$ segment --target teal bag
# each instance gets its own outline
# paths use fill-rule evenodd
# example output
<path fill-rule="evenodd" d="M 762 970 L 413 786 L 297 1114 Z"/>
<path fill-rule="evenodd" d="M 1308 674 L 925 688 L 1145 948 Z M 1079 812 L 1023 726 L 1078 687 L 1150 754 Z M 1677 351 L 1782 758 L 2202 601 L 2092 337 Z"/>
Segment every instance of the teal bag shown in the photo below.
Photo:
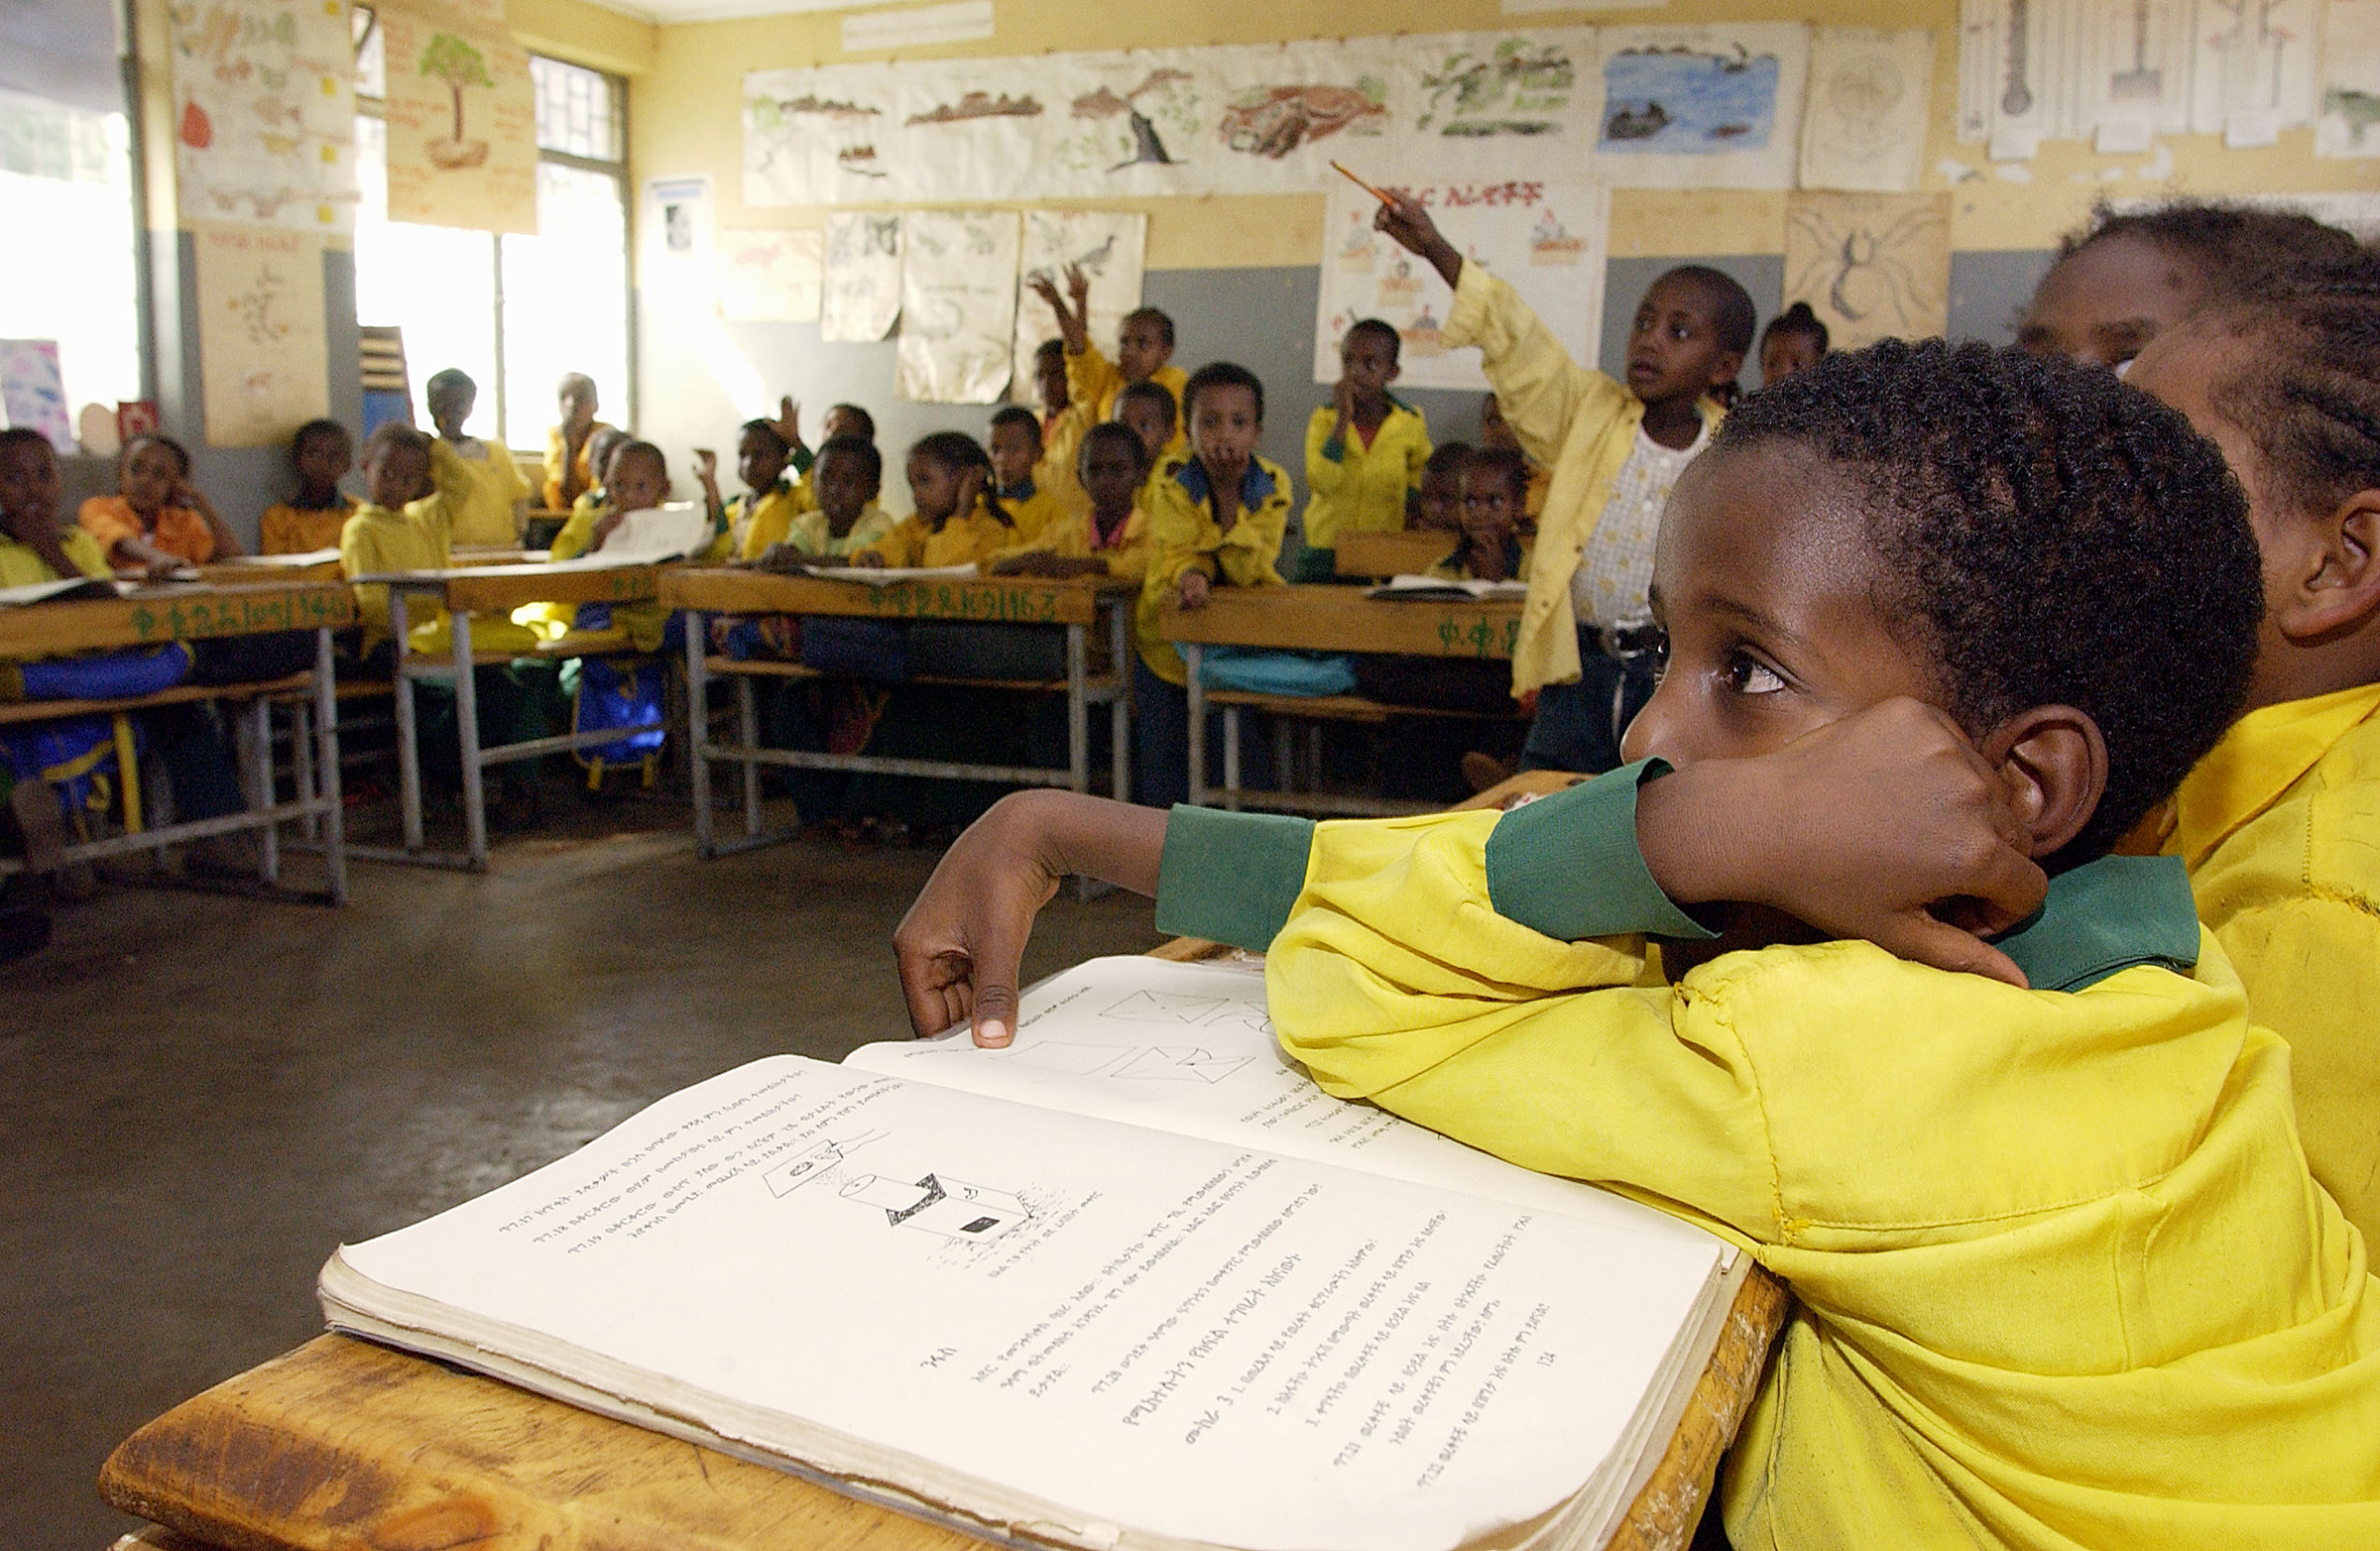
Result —
<path fill-rule="evenodd" d="M 1228 646 L 1209 646 L 1201 652 L 1199 681 L 1206 689 L 1295 697 L 1316 697 L 1354 694 L 1356 686 L 1354 660 L 1349 655 Z"/>

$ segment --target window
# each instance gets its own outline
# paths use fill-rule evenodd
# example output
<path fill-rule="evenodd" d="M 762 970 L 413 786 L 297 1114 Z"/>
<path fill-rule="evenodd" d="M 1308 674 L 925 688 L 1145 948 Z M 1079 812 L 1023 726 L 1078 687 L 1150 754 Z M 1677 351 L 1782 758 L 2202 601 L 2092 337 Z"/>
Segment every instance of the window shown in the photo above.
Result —
<path fill-rule="evenodd" d="M 384 51 L 369 11 L 357 7 L 357 152 L 360 201 L 355 241 L 359 320 L 402 327 L 419 424 L 430 423 L 422 388 L 430 373 L 451 365 L 468 372 L 481 387 L 469 431 L 526 448 L 543 448 L 545 429 L 556 419 L 555 388 L 563 372 L 581 371 L 595 378 L 605 418 L 624 424 L 632 419 L 624 87 L 616 77 L 541 57 L 530 59 L 539 155 L 537 235 L 502 235 L 390 221 L 387 218 Z"/>
<path fill-rule="evenodd" d="M 0 338 L 56 339 L 69 411 L 89 402 L 112 405 L 142 397 L 137 249 L 128 120 L 123 112 L 102 112 L 0 91 L 0 205 L 10 232 L 40 236 L 0 244 Z"/>

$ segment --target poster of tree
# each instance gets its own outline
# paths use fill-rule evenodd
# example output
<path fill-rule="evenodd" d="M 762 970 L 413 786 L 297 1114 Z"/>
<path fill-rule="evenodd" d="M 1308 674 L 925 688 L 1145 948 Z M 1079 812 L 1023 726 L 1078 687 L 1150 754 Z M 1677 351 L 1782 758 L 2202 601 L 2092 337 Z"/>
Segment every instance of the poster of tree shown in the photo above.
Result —
<path fill-rule="evenodd" d="M 283 446 L 298 425 L 329 413 L 321 239 L 313 234 L 254 227 L 202 226 L 193 229 L 204 415 L 207 444 L 215 447 Z"/>
<path fill-rule="evenodd" d="M 534 102 L 526 53 L 505 32 L 466 13 L 425 7 L 417 10 L 386 8 L 381 15 L 387 67 L 389 218 L 393 220 L 528 235 L 538 231 Z"/>
<path fill-rule="evenodd" d="M 175 170 L 182 216 L 189 220 L 249 223 L 319 232 L 351 231 L 356 199 L 353 133 L 352 50 L 346 0 L 177 0 L 167 7 L 175 103 Z"/>

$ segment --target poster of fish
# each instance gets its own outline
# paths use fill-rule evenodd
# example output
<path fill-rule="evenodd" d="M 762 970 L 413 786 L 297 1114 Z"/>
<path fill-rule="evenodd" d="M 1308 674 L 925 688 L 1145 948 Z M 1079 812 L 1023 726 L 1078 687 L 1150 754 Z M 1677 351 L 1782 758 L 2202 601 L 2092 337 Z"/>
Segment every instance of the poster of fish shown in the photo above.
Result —
<path fill-rule="evenodd" d="M 1809 59 L 1810 29 L 1800 22 L 1764 22 L 1690 27 L 1604 28 L 1599 35 L 1603 98 L 1593 170 L 1616 186 L 1790 188 L 1793 183 Z"/>
<path fill-rule="evenodd" d="M 1519 155 L 1534 160 L 1591 155 L 1599 128 L 1602 85 L 1594 28 L 1551 27 L 1531 32 L 1443 33 L 1396 39 L 1390 101 L 1396 133 L 1405 143 L 1398 171 L 1405 175 L 1501 175 Z"/>
<path fill-rule="evenodd" d="M 1064 294 L 1068 266 L 1078 267 L 1090 285 L 1088 330 L 1094 344 L 1112 356 L 1122 316 L 1141 305 L 1147 217 L 1122 212 L 1037 209 L 1025 212 L 1020 280 L 1025 283 L 1044 274 Z M 1048 305 L 1025 284 L 1020 284 L 1014 347 L 1016 373 L 1014 394 L 1020 402 L 1036 402 L 1031 364 L 1039 344 L 1060 334 Z"/>
<path fill-rule="evenodd" d="M 1609 219 L 1609 190 L 1599 185 L 1508 180 L 1452 181 L 1399 188 L 1426 205 L 1444 233 L 1466 255 L 1514 286 L 1576 361 L 1591 366 L 1598 360 Z M 1450 348 L 1442 338 L 1454 298 L 1434 268 L 1374 230 L 1377 201 L 1351 184 L 1327 196 L 1314 363 L 1316 382 L 1335 384 L 1342 373 L 1338 344 L 1351 324 L 1378 317 L 1399 330 L 1401 386 L 1484 391 L 1487 387 L 1476 348 Z"/>
<path fill-rule="evenodd" d="M 316 232 L 350 232 L 357 200 L 354 154 L 353 51 L 346 0 L 183 0 L 167 7 L 175 105 L 175 170 L 182 217 L 189 220 L 264 225 Z"/>
<path fill-rule="evenodd" d="M 900 331 L 895 367 L 895 395 L 915 402 L 981 404 L 998 402 L 1011 381 L 1022 222 L 1016 211 L 911 211 L 904 218 Z"/>

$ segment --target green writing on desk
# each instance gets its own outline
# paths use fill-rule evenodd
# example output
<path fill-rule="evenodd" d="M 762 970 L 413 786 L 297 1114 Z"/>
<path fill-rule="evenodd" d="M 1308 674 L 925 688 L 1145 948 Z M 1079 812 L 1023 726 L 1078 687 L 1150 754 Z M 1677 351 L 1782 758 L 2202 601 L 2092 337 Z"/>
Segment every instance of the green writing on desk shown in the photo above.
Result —
<path fill-rule="evenodd" d="M 991 584 L 956 582 L 927 585 L 903 583 L 874 590 L 872 596 L 875 614 L 898 617 L 1015 623 L 1058 624 L 1058 592 L 1046 587 L 1006 587 Z"/>
<path fill-rule="evenodd" d="M 1483 658 L 1513 656 L 1521 624 L 1517 615 L 1499 619 L 1491 616 L 1450 615 L 1440 619 L 1436 631 L 1443 652 L 1449 656 L 1472 656 Z"/>
<path fill-rule="evenodd" d="M 258 599 L 236 596 L 138 603 L 131 611 L 130 621 L 137 639 L 145 643 L 291 630 L 309 630 L 349 623 L 352 613 L 341 590 L 326 590 L 296 594 L 277 593 Z"/>

